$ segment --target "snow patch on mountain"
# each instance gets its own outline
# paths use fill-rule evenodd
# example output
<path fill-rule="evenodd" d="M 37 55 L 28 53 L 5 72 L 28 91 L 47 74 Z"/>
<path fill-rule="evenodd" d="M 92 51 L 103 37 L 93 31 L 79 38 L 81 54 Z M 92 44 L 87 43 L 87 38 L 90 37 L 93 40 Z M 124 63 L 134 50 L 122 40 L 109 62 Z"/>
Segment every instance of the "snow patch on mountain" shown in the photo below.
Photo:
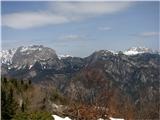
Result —
<path fill-rule="evenodd" d="M 64 117 L 64 118 L 57 115 L 53 115 L 51 116 L 55 119 L 53 120 L 73 120 L 68 117 Z M 125 119 L 119 118 L 115 118 L 111 117 L 108 119 L 113 120 L 123 120 Z M 96 119 L 99 120 L 104 120 L 106 119 L 100 118 Z"/>
<path fill-rule="evenodd" d="M 29 68 L 30 69 L 34 66 L 32 65 L 30 65 Z"/>
<path fill-rule="evenodd" d="M 64 55 L 58 55 L 59 60 L 60 59 L 69 57 L 73 57 L 73 56 L 66 54 Z"/>
<path fill-rule="evenodd" d="M 73 120 L 68 117 L 63 118 L 56 115 L 52 115 L 52 116 L 54 119 L 55 120 Z"/>
<path fill-rule="evenodd" d="M 116 118 L 110 117 L 110 120 L 125 120 L 121 118 Z"/>
<path fill-rule="evenodd" d="M 32 45 L 30 46 L 24 46 L 20 47 L 21 51 L 20 49 L 21 52 L 33 51 L 37 50 L 41 51 L 43 46 L 39 45 L 41 46 L 37 45 Z"/>
<path fill-rule="evenodd" d="M 10 49 L 8 50 L 4 50 L 0 51 L 0 55 L 1 63 L 9 65 L 12 64 L 12 59 L 17 49 Z"/>

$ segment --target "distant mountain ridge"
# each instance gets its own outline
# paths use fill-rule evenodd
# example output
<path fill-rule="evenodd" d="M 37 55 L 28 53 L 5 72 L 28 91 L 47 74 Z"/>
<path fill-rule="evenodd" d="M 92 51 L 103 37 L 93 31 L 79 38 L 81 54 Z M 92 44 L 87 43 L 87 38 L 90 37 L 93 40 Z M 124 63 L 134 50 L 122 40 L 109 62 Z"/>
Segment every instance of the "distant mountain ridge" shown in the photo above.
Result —
<path fill-rule="evenodd" d="M 37 56 L 37 59 L 35 56 L 34 61 L 37 61 L 46 59 L 48 59 L 44 57 L 47 56 L 49 57 L 47 58 L 51 58 L 54 56 L 52 56 L 54 53 L 56 57 L 57 56 L 60 59 L 70 57 L 74 57 L 71 55 L 66 54 L 64 55 L 56 55 L 56 54 L 54 50 L 50 48 L 45 47 L 41 45 L 33 45 L 29 46 L 19 46 L 21 47 L 5 50 L 0 51 L 0 56 L 2 65 L 3 64 L 8 64 L 8 65 L 12 64 L 13 60 L 14 62 L 16 58 L 17 60 L 17 57 L 23 57 L 28 55 L 29 56 L 34 56 L 34 54 L 39 54 L 42 53 L 42 54 Z M 122 52 L 122 53 L 126 55 L 134 55 L 144 53 L 159 53 L 156 51 L 154 51 L 148 48 L 142 47 L 133 47 L 126 50 Z M 114 54 L 118 54 L 118 52 L 113 51 L 109 51 L 112 52 Z M 44 52 L 49 54 L 51 55 L 42 55 L 43 53 Z M 104 51 L 104 54 L 106 50 L 101 50 L 99 51 Z M 31 65 L 31 63 L 27 63 L 25 64 Z M 33 60 L 32 62 L 34 63 Z M 38 52 L 39 50 L 39 53 Z M 39 57 L 41 58 L 38 58 Z"/>
<path fill-rule="evenodd" d="M 84 58 L 76 57 L 69 55 L 57 55 L 55 51 L 55 50 L 52 49 L 41 45 L 31 45 L 31 46 L 24 47 L 26 46 L 21 46 L 17 48 L 7 50 L 3 50 L 0 52 L 1 64 L 2 68 L 1 73 L 2 75 L 6 75 L 8 76 L 24 78 L 25 75 L 27 77 L 25 78 L 38 79 L 36 76 L 42 75 L 45 74 L 47 75 L 53 73 L 53 74 L 57 73 L 70 74 L 77 73 L 75 72 L 79 71 L 86 66 L 90 65 L 96 61 L 102 61 L 100 60 L 107 61 L 110 57 L 114 57 L 114 58 L 120 54 L 123 54 L 127 56 L 123 58 L 128 58 L 129 56 L 133 56 L 142 54 L 146 53 L 153 54 L 158 54 L 158 52 L 154 52 L 150 49 L 142 47 L 134 47 L 127 50 L 123 52 L 117 52 L 106 50 L 102 50 L 96 51 L 92 54 L 89 56 Z M 23 74 L 20 73 L 23 71 Z"/>

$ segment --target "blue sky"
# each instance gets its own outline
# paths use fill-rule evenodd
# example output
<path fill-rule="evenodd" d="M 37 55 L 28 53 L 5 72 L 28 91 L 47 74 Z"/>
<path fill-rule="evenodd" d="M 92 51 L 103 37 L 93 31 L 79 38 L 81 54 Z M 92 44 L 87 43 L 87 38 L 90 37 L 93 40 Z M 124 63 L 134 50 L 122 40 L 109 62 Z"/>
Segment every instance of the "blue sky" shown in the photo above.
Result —
<path fill-rule="evenodd" d="M 159 7 L 160 3 L 158 2 L 117 2 L 58 2 L 54 1 L 50 2 L 15 2 L 1 2 L 2 24 L 2 49 L 6 49 L 13 48 L 20 46 L 26 46 L 34 44 L 43 45 L 55 49 L 58 54 L 69 54 L 75 56 L 79 56 L 83 57 L 88 55 L 97 50 L 105 49 L 110 50 L 124 50 L 134 46 L 141 46 L 150 48 L 155 49 L 159 49 L 159 34 L 160 36 L 159 27 Z"/>

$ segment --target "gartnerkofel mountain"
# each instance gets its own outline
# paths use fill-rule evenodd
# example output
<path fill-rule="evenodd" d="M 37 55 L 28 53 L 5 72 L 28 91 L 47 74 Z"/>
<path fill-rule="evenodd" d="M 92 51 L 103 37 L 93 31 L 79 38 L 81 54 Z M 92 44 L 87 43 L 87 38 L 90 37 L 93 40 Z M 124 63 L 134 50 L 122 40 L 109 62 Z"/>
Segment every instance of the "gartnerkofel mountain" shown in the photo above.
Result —
<path fill-rule="evenodd" d="M 137 108 L 144 108 L 143 113 L 148 113 L 155 116 L 159 116 L 157 104 L 159 106 L 159 96 L 160 64 L 160 53 L 147 48 L 137 47 L 131 48 L 126 51 L 122 52 L 112 52 L 107 50 L 103 50 L 97 51 L 93 53 L 89 56 L 84 58 L 68 56 L 66 58 L 65 56 L 61 57 L 56 54 L 55 50 L 47 47 L 36 45 L 25 47 L 19 47 L 19 48 L 1 51 L 1 75 L 6 77 L 27 80 L 32 80 L 36 84 L 41 84 L 47 87 L 47 85 L 51 85 L 57 89 L 66 97 L 72 100 L 79 101 L 88 104 L 92 104 L 99 103 L 99 106 L 109 106 L 109 104 L 113 104 L 120 105 L 120 103 L 124 103 L 129 101 L 129 104 L 134 106 L 139 113 L 142 109 Z M 105 101 L 113 101 L 109 103 Z M 112 109 L 116 109 L 113 105 Z M 114 101 L 110 99 L 118 100 L 113 102 Z"/>

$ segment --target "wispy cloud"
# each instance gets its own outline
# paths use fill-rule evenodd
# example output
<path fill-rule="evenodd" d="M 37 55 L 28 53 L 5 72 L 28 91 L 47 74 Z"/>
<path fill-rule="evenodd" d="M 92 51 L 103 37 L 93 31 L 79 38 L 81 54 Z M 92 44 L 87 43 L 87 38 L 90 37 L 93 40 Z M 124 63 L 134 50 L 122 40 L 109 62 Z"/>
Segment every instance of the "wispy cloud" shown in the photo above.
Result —
<path fill-rule="evenodd" d="M 97 29 L 104 31 L 109 31 L 113 29 L 110 27 L 100 27 Z"/>
<path fill-rule="evenodd" d="M 52 2 L 48 5 L 48 9 L 42 11 L 36 12 L 21 12 L 6 14 L 2 16 L 2 25 L 5 26 L 16 29 L 25 29 L 35 27 L 43 26 L 47 25 L 62 24 L 64 23 L 82 20 L 93 17 L 100 16 L 98 15 L 112 14 L 117 12 L 122 11 L 130 7 L 132 2 Z"/>
<path fill-rule="evenodd" d="M 60 40 L 71 41 L 84 40 L 82 39 L 83 37 L 78 35 L 72 34 L 68 34 L 70 35 L 67 35 L 60 37 Z"/>
<path fill-rule="evenodd" d="M 139 38 L 143 39 L 141 38 L 148 38 L 153 37 L 160 36 L 160 32 L 155 32 L 151 31 L 149 32 L 143 32 L 131 34 L 129 35 Z"/>
<path fill-rule="evenodd" d="M 160 34 L 160 32 L 144 32 L 139 34 L 137 34 L 141 37 L 148 37 L 159 36 Z"/>
<path fill-rule="evenodd" d="M 124 10 L 130 6 L 132 2 L 56 2 L 58 3 L 54 3 L 50 5 L 50 10 L 52 10 L 57 13 L 64 14 L 62 15 L 78 16 L 82 17 L 95 16 L 105 14 L 109 14 L 117 12 Z"/>

